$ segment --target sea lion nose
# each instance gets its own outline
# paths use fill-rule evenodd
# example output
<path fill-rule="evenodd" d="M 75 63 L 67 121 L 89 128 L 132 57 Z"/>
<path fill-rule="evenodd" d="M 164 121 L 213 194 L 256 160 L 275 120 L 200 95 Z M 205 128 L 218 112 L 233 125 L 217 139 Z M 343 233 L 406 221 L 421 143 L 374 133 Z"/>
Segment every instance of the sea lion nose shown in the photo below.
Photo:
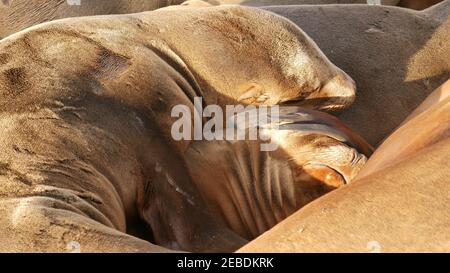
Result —
<path fill-rule="evenodd" d="M 325 84 L 321 90 L 319 96 L 327 98 L 331 100 L 327 103 L 330 108 L 329 110 L 336 110 L 348 107 L 354 102 L 356 94 L 356 85 L 354 80 L 347 74 L 343 71 L 339 69 L 337 74 L 333 78 L 327 82 Z"/>
<path fill-rule="evenodd" d="M 327 111 L 335 111 L 347 108 L 354 102 L 356 95 L 356 85 L 354 80 L 347 74 L 343 71 L 336 67 L 336 71 L 332 77 L 327 81 L 323 83 L 319 91 L 311 93 L 304 101 L 297 105 L 306 108 Z"/>

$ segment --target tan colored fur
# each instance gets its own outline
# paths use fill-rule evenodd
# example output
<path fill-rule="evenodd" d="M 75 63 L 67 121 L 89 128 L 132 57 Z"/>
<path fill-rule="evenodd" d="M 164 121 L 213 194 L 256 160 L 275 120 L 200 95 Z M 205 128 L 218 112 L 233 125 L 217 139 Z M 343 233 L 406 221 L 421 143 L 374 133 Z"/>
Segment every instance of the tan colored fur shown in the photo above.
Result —
<path fill-rule="evenodd" d="M 301 30 L 283 18 L 259 9 L 236 7 L 221 7 L 208 9 L 189 9 L 181 14 L 163 10 L 131 15 L 105 16 L 68 19 L 39 25 L 10 36 L 0 42 L 0 120 L 2 131 L 0 135 L 0 208 L 0 251 L 66 251 L 71 242 L 80 242 L 82 252 L 150 252 L 163 250 L 150 242 L 172 249 L 190 251 L 233 251 L 246 242 L 234 225 L 227 225 L 197 187 L 198 172 L 188 170 L 185 156 L 197 144 L 188 140 L 176 142 L 171 136 L 170 127 L 176 119 L 170 116 L 172 107 L 181 104 L 193 108 L 192 101 L 195 96 L 203 97 L 206 104 L 236 104 L 245 93 L 268 97 L 264 104 L 293 101 L 300 104 L 305 96 L 320 92 L 349 101 L 354 95 L 353 81 L 330 62 Z M 333 154 L 324 164 L 342 168 L 342 177 L 352 178 L 364 162 L 352 146 L 326 137 L 334 126 L 329 126 L 308 140 L 322 139 L 322 143 L 339 147 L 346 152 Z M 294 199 L 294 209 L 315 197 L 323 185 L 304 190 L 301 202 Z M 231 149 L 242 164 L 258 162 L 264 154 L 256 153 L 251 157 Z M 274 185 L 285 185 L 279 189 L 282 197 L 297 190 L 274 179 Z M 289 204 L 282 202 L 273 209 L 293 212 Z M 254 221 L 258 214 L 241 215 L 246 222 Z M 242 177 L 236 186 L 255 183 Z M 234 206 L 244 212 L 243 200 L 238 199 Z M 323 104 L 317 104 L 317 108 L 333 106 L 335 99 Z M 278 169 L 287 175 L 290 169 L 282 166 Z M 228 170 L 239 171 L 229 161 Z M 257 227 L 260 232 L 274 224 Z M 270 198 L 271 192 L 266 189 L 263 193 Z M 291 158 L 284 154 L 283 164 Z"/>

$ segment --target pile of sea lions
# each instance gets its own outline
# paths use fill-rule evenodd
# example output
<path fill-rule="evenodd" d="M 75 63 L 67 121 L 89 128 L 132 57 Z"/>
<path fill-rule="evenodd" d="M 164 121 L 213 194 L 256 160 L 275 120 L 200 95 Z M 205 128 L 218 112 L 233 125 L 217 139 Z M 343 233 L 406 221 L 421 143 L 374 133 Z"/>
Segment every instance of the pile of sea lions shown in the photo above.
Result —
<path fill-rule="evenodd" d="M 75 246 L 82 252 L 351 252 L 370 252 L 374 245 L 382 252 L 450 251 L 449 196 L 450 106 L 450 1 L 380 1 L 381 5 L 374 5 L 371 1 L 233 0 L 187 1 L 62 1 L 44 0 L 34 1 L 11 0 L 0 3 L 0 252 L 68 252 Z M 269 120 L 267 134 L 277 142 L 277 150 L 260 150 L 263 140 L 206 139 L 174 139 L 171 129 L 177 118 L 170 112 L 179 104 L 194 113 L 199 110 L 194 101 L 202 98 L 202 109 L 212 105 L 222 110 L 233 104 L 254 107 L 276 107 L 280 112 L 278 119 Z"/>

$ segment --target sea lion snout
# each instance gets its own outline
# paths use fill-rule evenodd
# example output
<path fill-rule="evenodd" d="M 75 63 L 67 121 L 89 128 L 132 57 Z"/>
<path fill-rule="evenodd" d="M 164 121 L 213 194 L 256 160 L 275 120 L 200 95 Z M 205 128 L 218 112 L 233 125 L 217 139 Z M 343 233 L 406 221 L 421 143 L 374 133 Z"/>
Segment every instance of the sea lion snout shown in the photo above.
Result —
<path fill-rule="evenodd" d="M 336 118 L 328 114 L 312 110 L 309 110 L 298 107 L 281 107 L 280 114 L 281 125 L 279 129 L 282 133 L 284 137 L 281 145 L 286 151 L 290 151 L 290 155 L 299 166 L 302 166 L 300 180 L 321 182 L 328 187 L 336 188 L 342 185 L 350 183 L 359 172 L 364 165 L 371 154 L 373 148 L 368 144 L 358 135 Z"/>
<path fill-rule="evenodd" d="M 338 71 L 334 77 L 324 83 L 321 87 L 318 92 L 312 92 L 309 96 L 305 98 L 304 102 L 297 105 L 312 109 L 317 109 L 325 111 L 335 111 L 347 108 L 349 106 L 354 102 L 356 95 L 356 84 L 354 80 L 346 73 L 338 68 L 337 69 Z M 318 104 L 321 107 L 317 107 Z"/>

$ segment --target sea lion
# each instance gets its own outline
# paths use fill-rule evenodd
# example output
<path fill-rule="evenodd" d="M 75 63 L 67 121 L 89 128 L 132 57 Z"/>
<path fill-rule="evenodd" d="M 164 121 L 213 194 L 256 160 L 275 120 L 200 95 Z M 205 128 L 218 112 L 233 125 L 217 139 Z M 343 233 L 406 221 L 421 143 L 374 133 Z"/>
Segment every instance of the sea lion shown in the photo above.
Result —
<path fill-rule="evenodd" d="M 4 0 L 0 2 L 0 39 L 31 26 L 53 20 L 72 17 L 76 17 L 97 15 L 118 14 L 123 14 L 140 12 L 153 10 L 171 5 L 176 5 L 181 3 L 185 0 L 91 0 L 87 1 L 83 0 L 35 0 L 31 1 L 27 0 Z"/>
<path fill-rule="evenodd" d="M 378 1 L 372 0 L 202 0 L 208 3 L 214 5 L 218 5 L 237 4 L 241 5 L 258 7 L 265 6 L 291 5 L 316 5 L 353 4 L 372 4 L 378 3 L 384 5 L 397 5 L 400 0 L 382 0 Z"/>
<path fill-rule="evenodd" d="M 377 150 L 360 173 L 351 184 L 318 199 L 304 208 L 240 250 L 242 252 L 448 252 L 450 248 L 450 213 L 450 186 L 449 182 L 450 170 L 447 166 L 450 159 L 450 97 L 447 83 L 427 100 L 414 115 L 388 138 Z M 447 93 L 441 99 L 442 92 Z"/>
<path fill-rule="evenodd" d="M 205 106 L 215 104 L 220 107 L 247 102 L 256 105 L 272 105 L 281 101 L 301 104 L 302 98 L 323 91 L 333 97 L 324 107 L 343 107 L 354 95 L 354 82 L 329 62 L 309 38 L 288 20 L 260 9 L 225 7 L 191 9 L 183 13 L 161 10 L 137 14 L 66 19 L 42 24 L 12 35 L 0 42 L 0 141 L 1 251 L 65 251 L 68 243 L 74 242 L 87 252 L 107 252 L 162 251 L 155 244 L 171 249 L 198 252 L 235 250 L 246 242 L 245 236 L 254 236 L 275 222 L 270 222 L 265 226 L 247 226 L 250 233 L 244 233 L 234 224 L 222 222 L 223 216 L 217 215 L 216 204 L 205 198 L 198 179 L 199 171 L 189 171 L 202 166 L 193 164 L 194 151 L 211 150 L 211 144 L 203 146 L 192 140 L 174 140 L 170 129 L 176 119 L 170 115 L 174 106 L 185 105 L 194 111 L 193 102 L 198 97 L 202 98 Z M 302 202 L 284 197 L 296 192 L 296 188 L 280 187 L 280 180 L 264 180 L 260 182 L 273 182 L 282 199 L 272 199 L 275 212 L 285 213 L 354 176 L 364 161 L 350 137 L 346 130 L 332 127 L 337 121 L 331 121 L 315 128 L 315 116 L 319 115 L 319 120 L 330 119 L 317 114 L 294 114 L 294 124 L 303 117 L 306 128 L 315 133 L 292 135 L 293 145 L 317 146 L 316 151 L 337 151 L 313 164 L 303 173 L 313 185 L 310 192 L 305 188 Z M 272 164 L 264 153 L 244 154 L 237 149 L 234 158 L 249 166 L 257 162 Z M 239 211 L 248 212 L 244 205 L 257 206 L 238 199 L 234 206 Z M 229 149 L 242 147 L 224 143 L 223 154 L 234 155 Z M 255 215 L 241 214 L 244 221 L 257 223 Z M 240 187 L 253 182 L 242 178 L 235 186 Z M 214 182 L 213 172 L 204 173 L 210 184 Z M 268 169 L 286 171 L 288 167 L 279 165 Z M 221 155 L 207 153 L 216 162 Z M 224 213 L 225 220 L 234 219 L 232 214 Z M 276 164 L 283 164 L 278 150 Z M 270 196 L 271 192 L 260 190 Z M 306 155 L 301 155 L 306 164 Z"/>
<path fill-rule="evenodd" d="M 375 0 L 188 0 L 182 4 L 190 4 L 187 2 L 198 3 L 203 2 L 211 5 L 238 4 L 248 6 L 253 6 L 257 7 L 268 6 L 291 5 L 324 5 L 347 4 L 364 4 L 381 5 L 398 6 L 406 8 L 418 10 L 422 10 L 432 6 L 438 3 L 442 2 L 442 0 Z"/>
<path fill-rule="evenodd" d="M 450 1 L 446 0 L 429 9 L 420 12 L 388 6 L 345 5 L 341 6 L 310 6 L 268 7 L 263 8 L 290 19 L 304 30 L 319 46 L 332 61 L 347 72 L 357 82 L 358 96 L 353 107 L 337 116 L 361 135 L 372 145 L 376 147 L 405 120 L 405 119 L 430 93 L 450 78 L 450 16 Z"/>

